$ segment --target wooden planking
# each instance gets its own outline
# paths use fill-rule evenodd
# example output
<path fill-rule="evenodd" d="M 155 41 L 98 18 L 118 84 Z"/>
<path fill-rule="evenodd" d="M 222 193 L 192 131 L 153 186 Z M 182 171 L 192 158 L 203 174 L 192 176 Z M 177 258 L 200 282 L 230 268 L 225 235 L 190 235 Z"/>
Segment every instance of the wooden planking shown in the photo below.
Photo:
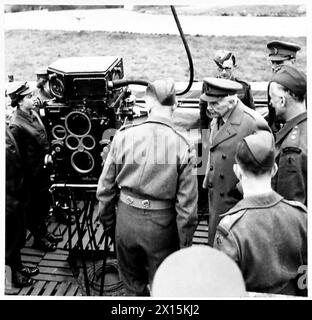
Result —
<path fill-rule="evenodd" d="M 22 249 L 22 253 L 25 264 L 30 266 L 39 264 L 40 274 L 32 278 L 37 282 L 32 287 L 20 289 L 19 295 L 30 295 L 41 294 L 47 296 L 55 295 L 62 296 L 80 296 L 84 294 L 73 275 L 67 260 L 68 256 L 68 226 L 51 220 L 48 227 L 51 232 L 63 235 L 63 241 L 59 243 L 56 251 L 52 252 L 44 252 L 30 247 L 33 240 L 31 234 L 28 234 L 28 242 L 25 248 Z M 208 239 L 208 228 L 207 221 L 203 220 L 199 222 L 194 235 L 193 244 L 198 245 L 207 245 Z M 90 218 L 92 219 L 96 242 L 103 250 L 104 240 L 103 228 L 98 222 L 94 213 Z M 78 236 L 76 224 L 70 226 L 72 230 L 72 248 L 74 248 L 78 240 Z M 86 227 L 83 233 L 83 248 L 90 248 L 90 239 Z M 79 221 L 80 225 L 84 215 L 80 215 Z"/>
<path fill-rule="evenodd" d="M 23 255 L 27 255 L 38 256 L 43 257 L 45 253 L 43 251 L 36 249 L 28 247 L 26 247 L 21 249 L 21 254 Z"/>
<path fill-rule="evenodd" d="M 21 258 L 22 258 L 22 262 L 27 262 L 35 264 L 41 263 L 39 262 L 43 259 L 42 258 L 41 256 L 36 256 L 22 255 Z"/>
<path fill-rule="evenodd" d="M 69 282 L 65 281 L 67 282 L 62 282 L 57 289 L 56 294 L 55 292 L 55 296 L 64 296 L 65 294 L 65 293 L 71 284 L 71 282 Z"/>
<path fill-rule="evenodd" d="M 38 296 L 36 295 L 39 295 L 43 288 L 46 283 L 45 281 L 38 281 L 34 284 L 33 291 L 31 293 L 32 297 L 34 295 Z"/>
<path fill-rule="evenodd" d="M 39 265 L 39 267 L 43 266 L 50 267 L 57 267 L 70 268 L 69 263 L 67 261 L 51 260 L 42 260 Z"/>
<path fill-rule="evenodd" d="M 72 271 L 69 269 L 64 268 L 48 267 L 40 267 L 40 273 L 44 274 L 59 275 L 69 276 L 73 276 Z"/>
<path fill-rule="evenodd" d="M 44 258 L 46 260 L 51 260 L 66 261 L 68 256 L 68 252 L 67 254 L 56 254 L 53 252 L 49 253 L 47 253 Z"/>
<path fill-rule="evenodd" d="M 66 296 L 75 296 L 77 293 L 79 289 L 79 285 L 76 283 L 71 283 L 71 285 L 66 293 Z"/>
<path fill-rule="evenodd" d="M 72 276 L 67 276 L 51 274 L 45 274 L 39 273 L 39 274 L 33 277 L 32 278 L 39 281 L 54 281 L 58 282 L 69 281 L 76 281 L 74 277 Z"/>
<path fill-rule="evenodd" d="M 19 295 L 28 295 L 32 289 L 33 288 L 33 284 L 32 286 L 22 288 L 20 292 L 19 291 Z"/>
<path fill-rule="evenodd" d="M 44 290 L 42 294 L 44 296 L 51 296 L 58 283 L 59 282 L 53 281 L 49 282 L 47 282 L 47 285 L 46 285 Z"/>

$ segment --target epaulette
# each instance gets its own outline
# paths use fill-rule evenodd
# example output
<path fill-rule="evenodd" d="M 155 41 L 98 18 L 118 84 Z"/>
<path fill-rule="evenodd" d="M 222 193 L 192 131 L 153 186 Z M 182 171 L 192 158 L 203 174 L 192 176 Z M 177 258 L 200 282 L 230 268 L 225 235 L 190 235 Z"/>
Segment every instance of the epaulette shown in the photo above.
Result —
<path fill-rule="evenodd" d="M 230 209 L 226 214 L 220 215 L 223 216 L 223 217 L 218 226 L 217 225 L 217 229 L 221 232 L 226 236 L 229 234 L 230 229 L 234 226 L 236 222 L 240 220 L 240 219 L 247 211 L 247 209 L 243 210 L 237 209 L 238 210 L 233 209 L 235 210 Z"/>
<path fill-rule="evenodd" d="M 300 143 L 300 129 L 298 125 L 297 125 L 293 127 L 293 128 L 287 136 L 283 144 L 283 145 L 288 144 L 283 149 L 284 152 L 290 151 L 297 152 L 296 149 L 298 149 L 299 151 L 300 149 L 299 154 L 301 150 L 301 149 L 297 148 Z M 295 148 L 294 150 L 292 150 L 290 149 Z M 288 148 L 289 150 L 287 150 Z"/>
<path fill-rule="evenodd" d="M 298 201 L 290 200 L 282 199 L 282 201 L 292 206 L 300 209 L 306 213 L 307 213 L 307 207 L 305 205 Z"/>

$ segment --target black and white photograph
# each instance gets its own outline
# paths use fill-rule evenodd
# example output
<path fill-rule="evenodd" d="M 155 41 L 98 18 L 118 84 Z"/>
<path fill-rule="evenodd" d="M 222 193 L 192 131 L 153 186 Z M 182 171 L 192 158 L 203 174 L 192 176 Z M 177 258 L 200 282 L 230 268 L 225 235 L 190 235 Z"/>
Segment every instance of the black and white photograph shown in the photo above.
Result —
<path fill-rule="evenodd" d="M 311 41 L 311 27 L 308 1 L 273 0 L 165 1 L 7 1 L 2 4 L 3 28 L 3 143 L 3 213 L 2 262 L 3 296 L 7 299 L 83 299 L 89 297 L 126 300 L 193 299 L 205 300 L 308 299 L 308 249 L 307 222 L 308 149 L 307 102 L 311 97 L 306 87 L 310 60 L 307 50 Z M 188 305 L 159 306 L 159 308 L 115 306 L 108 313 L 118 316 L 158 314 L 191 316 L 200 315 L 199 305 L 194 300 Z"/>

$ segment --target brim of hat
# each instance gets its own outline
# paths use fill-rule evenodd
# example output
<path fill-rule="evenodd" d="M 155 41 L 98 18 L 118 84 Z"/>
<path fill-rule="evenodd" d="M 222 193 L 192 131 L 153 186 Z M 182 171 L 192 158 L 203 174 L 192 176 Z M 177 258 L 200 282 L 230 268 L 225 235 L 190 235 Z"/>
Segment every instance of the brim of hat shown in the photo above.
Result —
<path fill-rule="evenodd" d="M 274 61 L 282 61 L 289 60 L 289 57 L 282 56 L 276 55 L 272 56 L 269 56 L 269 60 Z"/>
<path fill-rule="evenodd" d="M 29 88 L 28 88 L 24 91 L 21 93 L 19 94 L 22 96 L 28 95 L 29 94 L 37 90 L 38 89 L 36 85 L 34 84 L 29 84 Z"/>
<path fill-rule="evenodd" d="M 208 102 L 215 102 L 220 100 L 221 99 L 223 98 L 219 96 L 207 96 L 206 94 L 202 94 L 200 97 L 200 99 L 205 101 Z"/>

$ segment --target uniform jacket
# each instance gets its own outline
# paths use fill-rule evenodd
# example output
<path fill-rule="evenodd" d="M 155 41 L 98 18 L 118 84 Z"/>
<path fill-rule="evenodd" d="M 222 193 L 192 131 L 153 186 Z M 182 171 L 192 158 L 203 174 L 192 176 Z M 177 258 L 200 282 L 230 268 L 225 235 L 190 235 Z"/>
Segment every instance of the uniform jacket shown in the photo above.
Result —
<path fill-rule="evenodd" d="M 276 133 L 276 146 L 278 150 L 277 162 L 278 166 L 278 171 L 273 181 L 273 188 L 286 199 L 299 201 L 306 205 L 307 205 L 307 112 L 299 115 L 285 124 L 283 128 Z"/>
<path fill-rule="evenodd" d="M 203 187 L 208 189 L 209 211 L 209 244 L 212 245 L 216 227 L 219 221 L 219 215 L 226 212 L 236 204 L 242 197 L 236 186 L 239 181 L 236 177 L 233 171 L 233 165 L 235 162 L 235 155 L 237 144 L 245 137 L 260 129 L 265 130 L 270 130 L 267 123 L 259 113 L 247 107 L 239 100 L 238 104 L 232 111 L 227 120 L 214 137 L 210 143 L 210 137 L 208 137 L 209 145 L 209 149 L 208 162 Z"/>
<path fill-rule="evenodd" d="M 49 143 L 46 131 L 40 119 L 38 114 L 33 111 L 32 115 L 28 114 L 17 108 L 12 117 L 9 127 L 19 147 L 23 164 L 25 168 L 25 179 L 28 185 L 30 184 L 37 188 L 47 188 L 49 184 L 49 178 L 48 174 L 44 169 L 44 160 L 45 156 L 49 151 Z"/>
<path fill-rule="evenodd" d="M 127 190 L 135 194 L 152 199 L 173 201 L 175 207 L 176 219 L 181 247 L 190 245 L 197 223 L 197 204 L 198 196 L 196 172 L 193 170 L 196 163 L 195 149 L 180 133 L 175 130 L 170 120 L 160 117 L 150 117 L 148 120 L 138 125 L 132 125 L 121 128 L 114 138 L 98 184 L 97 195 L 99 202 L 99 216 L 104 225 L 111 225 L 115 212 L 115 208 L 118 198 L 119 189 Z"/>
<path fill-rule="evenodd" d="M 252 109 L 255 109 L 255 107 L 252 93 L 250 85 L 246 82 L 237 78 L 235 78 L 232 80 L 238 82 L 243 85 L 243 89 L 242 90 L 238 92 L 238 96 L 243 103 L 243 104 Z M 208 129 L 211 120 L 207 115 L 207 109 L 208 105 L 206 101 L 200 99 L 199 102 L 200 115 L 200 119 L 201 129 Z"/>
<path fill-rule="evenodd" d="M 252 93 L 250 85 L 246 82 L 238 78 L 234 78 L 234 82 L 235 81 L 241 84 L 242 84 L 243 88 L 242 90 L 238 92 L 238 96 L 243 103 L 244 104 L 248 107 L 252 109 L 255 109 L 255 107 Z"/>
<path fill-rule="evenodd" d="M 238 265 L 242 272 L 246 285 L 247 291 L 262 292 L 280 294 L 288 294 L 295 295 L 300 293 L 298 286 L 298 276 L 303 275 L 297 270 L 301 265 L 306 267 L 307 261 L 307 220 L 306 207 L 299 202 L 290 201 L 286 200 L 275 191 L 266 194 L 244 198 L 233 208 L 224 215 L 217 228 L 214 247 L 222 251 L 232 258 Z"/>

